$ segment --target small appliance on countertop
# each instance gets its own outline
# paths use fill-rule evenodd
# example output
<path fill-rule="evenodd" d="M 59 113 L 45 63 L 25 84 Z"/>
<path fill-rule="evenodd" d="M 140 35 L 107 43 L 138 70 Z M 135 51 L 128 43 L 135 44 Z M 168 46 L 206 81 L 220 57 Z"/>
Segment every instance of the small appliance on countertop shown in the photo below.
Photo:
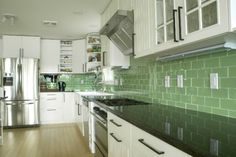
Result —
<path fill-rule="evenodd" d="M 63 81 L 59 81 L 58 83 L 58 87 L 60 92 L 64 92 L 66 87 L 66 83 Z"/>

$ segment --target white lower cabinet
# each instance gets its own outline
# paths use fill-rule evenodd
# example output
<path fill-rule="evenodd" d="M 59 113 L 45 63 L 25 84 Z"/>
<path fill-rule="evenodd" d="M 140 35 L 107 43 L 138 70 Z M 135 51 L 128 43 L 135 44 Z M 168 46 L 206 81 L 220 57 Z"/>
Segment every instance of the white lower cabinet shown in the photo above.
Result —
<path fill-rule="evenodd" d="M 108 113 L 108 157 L 163 157 L 191 157 L 190 155 L 180 150 L 161 140 L 138 128 L 124 120 L 118 117 L 111 113 Z"/>
<path fill-rule="evenodd" d="M 127 122 L 119 118 L 113 114 L 109 113 L 108 114 L 108 156 L 111 157 L 130 157 L 130 139 L 131 135 L 130 133 L 131 129 L 131 125 Z"/>
<path fill-rule="evenodd" d="M 55 92 L 57 93 L 40 93 L 40 118 L 41 124 L 48 124 L 61 123 L 65 123 L 74 122 L 75 120 L 74 111 L 75 113 L 74 100 L 74 95 L 71 95 L 74 93 L 61 93 Z"/>
<path fill-rule="evenodd" d="M 131 153 L 133 157 L 158 157 L 156 156 L 165 157 L 191 157 L 191 156 L 180 150 L 157 138 L 136 127 L 134 126 L 132 126 L 132 153 Z"/>

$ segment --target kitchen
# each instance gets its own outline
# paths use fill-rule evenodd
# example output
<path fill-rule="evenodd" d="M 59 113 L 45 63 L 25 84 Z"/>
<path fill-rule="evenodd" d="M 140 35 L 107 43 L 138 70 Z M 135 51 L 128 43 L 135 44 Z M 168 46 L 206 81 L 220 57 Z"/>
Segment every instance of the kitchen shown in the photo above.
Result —
<path fill-rule="evenodd" d="M 51 0 L 46 2 L 24 0 L 17 2 L 10 0 L 0 0 L 0 20 L 1 88 L 0 95 L 1 99 L 0 132 L 0 156 L 8 157 L 21 156 L 40 156 L 119 157 L 235 157 L 236 127 L 236 33 L 236 12 L 232 6 L 236 6 L 236 1 L 231 0 L 102 0 L 98 2 L 94 0 L 62 1 Z"/>

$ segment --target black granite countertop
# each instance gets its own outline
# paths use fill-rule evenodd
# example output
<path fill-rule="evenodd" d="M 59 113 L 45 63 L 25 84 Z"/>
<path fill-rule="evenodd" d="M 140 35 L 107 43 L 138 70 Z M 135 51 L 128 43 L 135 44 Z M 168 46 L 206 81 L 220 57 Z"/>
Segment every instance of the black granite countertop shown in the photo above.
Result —
<path fill-rule="evenodd" d="M 166 142 L 191 155 L 194 157 L 216 157 L 217 155 L 212 154 L 210 151 L 214 144 L 218 149 L 218 157 L 236 157 L 236 119 L 195 111 L 164 105 L 158 104 L 133 105 L 129 106 L 111 107 L 106 106 L 102 104 L 97 101 L 99 99 L 112 99 L 117 97 L 108 96 L 98 97 L 95 96 L 91 97 L 84 97 L 87 99 L 95 102 L 121 118 L 129 122 L 139 128 Z M 214 143 L 213 145 L 210 143 Z"/>

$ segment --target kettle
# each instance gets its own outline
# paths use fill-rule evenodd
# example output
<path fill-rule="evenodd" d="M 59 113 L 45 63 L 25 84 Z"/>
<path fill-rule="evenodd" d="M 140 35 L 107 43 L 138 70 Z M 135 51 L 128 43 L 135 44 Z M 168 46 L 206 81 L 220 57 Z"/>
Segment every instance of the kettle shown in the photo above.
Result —
<path fill-rule="evenodd" d="M 66 85 L 66 83 L 62 81 L 59 81 L 58 83 L 59 91 L 65 91 Z"/>

